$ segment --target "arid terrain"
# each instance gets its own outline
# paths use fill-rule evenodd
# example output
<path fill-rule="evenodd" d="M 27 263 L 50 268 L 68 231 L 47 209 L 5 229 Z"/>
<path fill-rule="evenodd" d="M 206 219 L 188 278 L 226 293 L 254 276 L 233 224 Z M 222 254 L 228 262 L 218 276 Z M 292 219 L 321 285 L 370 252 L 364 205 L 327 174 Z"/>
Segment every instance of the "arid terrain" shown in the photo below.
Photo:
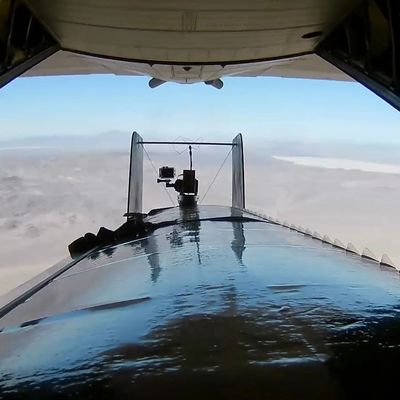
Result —
<path fill-rule="evenodd" d="M 4 143 L 0 150 L 0 295 L 67 256 L 67 244 L 88 231 L 96 232 L 100 226 L 115 228 L 124 222 L 123 214 L 126 210 L 129 157 L 129 137 L 125 136 L 116 143 L 111 133 L 96 139 L 44 140 L 17 146 L 13 143 Z M 246 169 L 247 207 L 274 217 L 339 239 L 346 244 L 350 241 L 361 251 L 366 246 L 379 257 L 385 252 L 400 267 L 400 248 L 398 244 L 400 229 L 400 214 L 397 209 L 400 202 L 400 183 L 399 164 L 378 172 L 362 171 L 362 164 L 347 168 L 339 163 L 320 167 L 318 163 L 289 158 L 292 156 L 311 156 L 340 158 L 340 145 L 330 149 L 314 147 L 307 148 L 283 143 L 258 146 L 250 144 L 246 148 Z M 201 199 L 227 154 L 227 149 L 202 149 L 194 148 L 194 166 L 199 172 Z M 168 206 L 172 203 L 161 186 L 156 183 L 156 174 L 150 161 L 145 157 L 145 192 L 144 197 L 145 211 L 157 207 Z M 231 190 L 230 157 L 204 200 L 204 204 L 229 204 Z M 170 147 L 161 149 L 157 147 L 147 149 L 154 166 L 172 165 L 180 169 L 188 166 L 187 150 Z M 358 158 L 351 152 L 343 153 L 343 158 L 365 162 L 393 164 L 398 154 L 394 151 L 389 154 L 364 148 Z M 171 198 L 176 199 L 175 191 L 170 190 Z"/>

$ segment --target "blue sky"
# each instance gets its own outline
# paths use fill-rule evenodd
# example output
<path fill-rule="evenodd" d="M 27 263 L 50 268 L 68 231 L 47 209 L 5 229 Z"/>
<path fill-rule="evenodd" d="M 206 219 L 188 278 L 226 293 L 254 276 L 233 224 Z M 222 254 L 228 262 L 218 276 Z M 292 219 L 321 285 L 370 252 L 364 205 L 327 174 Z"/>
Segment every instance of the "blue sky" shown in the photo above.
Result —
<path fill-rule="evenodd" d="M 284 139 L 325 142 L 338 139 L 356 142 L 400 143 L 400 113 L 357 83 L 275 78 L 227 78 L 223 89 L 219 91 L 203 84 L 185 85 L 169 83 L 152 90 L 147 86 L 148 78 L 105 76 L 77 76 L 70 77 L 20 78 L 0 90 L 0 117 L 3 139 L 43 135 L 91 135 L 113 130 L 129 131 L 136 130 L 149 138 L 202 137 L 206 139 L 230 139 L 234 133 L 241 132 L 252 138 Z"/>

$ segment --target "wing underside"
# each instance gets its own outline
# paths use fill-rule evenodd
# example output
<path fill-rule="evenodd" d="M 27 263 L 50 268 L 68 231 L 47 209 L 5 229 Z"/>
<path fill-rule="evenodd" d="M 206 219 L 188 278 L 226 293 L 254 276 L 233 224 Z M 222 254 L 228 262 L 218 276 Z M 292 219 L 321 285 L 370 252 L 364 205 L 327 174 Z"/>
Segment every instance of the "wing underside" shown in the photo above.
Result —
<path fill-rule="evenodd" d="M 88 0 L 3 0 L 0 6 L 0 87 L 19 75 L 36 76 L 90 74 L 143 75 L 162 81 L 185 83 L 211 81 L 224 77 L 276 76 L 321 79 L 348 80 L 355 79 L 368 87 L 395 107 L 400 108 L 399 94 L 400 90 L 400 6 L 396 0 L 341 0 L 267 1 L 255 0 L 245 3 L 239 0 L 225 1 L 211 1 L 177 0 L 168 2 L 157 0 L 146 1 L 104 0 L 96 2 Z"/>

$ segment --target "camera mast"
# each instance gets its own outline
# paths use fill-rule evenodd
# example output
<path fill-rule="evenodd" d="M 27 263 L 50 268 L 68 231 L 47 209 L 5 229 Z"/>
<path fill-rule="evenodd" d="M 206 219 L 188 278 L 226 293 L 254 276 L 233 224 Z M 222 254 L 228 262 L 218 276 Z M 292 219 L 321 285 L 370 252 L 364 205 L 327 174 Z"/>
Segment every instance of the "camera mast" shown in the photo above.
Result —
<path fill-rule="evenodd" d="M 231 143 L 227 142 L 203 142 L 181 141 L 144 141 L 138 133 L 134 132 L 132 135 L 129 179 L 128 192 L 128 204 L 126 216 L 130 219 L 142 214 L 143 182 L 143 155 L 144 145 L 188 145 L 189 155 L 189 169 L 184 169 L 180 178 L 175 179 L 176 172 L 174 167 L 166 166 L 159 167 L 157 183 L 165 184 L 166 188 L 173 188 L 178 194 L 178 202 L 180 207 L 191 207 L 196 205 L 198 201 L 198 181 L 196 178 L 196 172 L 193 168 L 193 159 L 192 146 L 230 146 L 232 149 L 232 207 L 244 209 L 245 204 L 244 165 L 243 144 L 242 135 L 238 134 Z"/>

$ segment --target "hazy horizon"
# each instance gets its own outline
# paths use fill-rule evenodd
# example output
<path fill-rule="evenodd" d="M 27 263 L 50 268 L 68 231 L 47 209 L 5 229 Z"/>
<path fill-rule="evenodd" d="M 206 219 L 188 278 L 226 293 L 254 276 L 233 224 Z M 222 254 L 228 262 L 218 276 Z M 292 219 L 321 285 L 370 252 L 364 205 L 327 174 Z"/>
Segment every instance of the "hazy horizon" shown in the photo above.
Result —
<path fill-rule="evenodd" d="M 400 176 L 397 172 L 400 164 L 400 114 L 366 89 L 356 83 L 273 78 L 227 78 L 221 91 L 202 85 L 165 84 L 154 90 L 148 88 L 146 77 L 81 76 L 75 77 L 22 78 L 12 82 L 0 91 L 0 116 L 2 123 L 0 142 L 0 293 L 8 290 L 55 263 L 65 256 L 70 242 L 88 231 L 96 232 L 101 225 L 113 229 L 122 223 L 126 207 L 130 136 L 133 129 L 149 140 L 177 140 L 185 138 L 202 141 L 230 141 L 238 133 L 243 133 L 245 154 L 247 207 L 274 217 L 353 244 L 361 251 L 368 246 L 378 258 L 385 252 L 400 267 L 399 226 Z M 201 198 L 229 150 L 194 147 L 194 166 L 199 172 Z M 145 157 L 145 182 L 144 203 L 146 209 L 171 205 L 170 199 L 156 182 L 153 168 Z M 171 147 L 161 149 L 156 146 L 148 149 L 155 166 L 170 164 L 180 169 L 188 165 L 187 152 Z M 230 204 L 230 159 L 207 196 L 205 203 Z"/>
<path fill-rule="evenodd" d="M 104 142 L 90 148 L 84 138 L 78 140 L 86 145 L 76 147 L 72 138 L 64 140 L 62 147 L 18 150 L 0 150 L 0 200 L 0 240 L 3 245 L 0 252 L 1 294 L 52 265 L 67 255 L 67 247 L 70 242 L 89 231 L 96 233 L 100 226 L 114 229 L 123 223 L 127 199 L 129 144 L 115 146 L 114 135 L 103 135 Z M 397 205 L 400 200 L 400 175 L 381 171 L 375 172 L 345 166 L 296 165 L 296 154 L 306 152 L 306 147 L 290 146 L 287 141 L 283 147 L 264 142 L 258 149 L 247 145 L 245 136 L 245 150 L 247 207 L 287 222 L 305 227 L 345 242 L 351 242 L 361 251 L 368 246 L 378 258 L 385 252 L 400 267 L 400 252 L 396 240 L 400 218 L 397 214 Z M 227 154 L 229 149 L 194 147 L 194 166 L 198 172 L 201 199 Z M 172 205 L 164 190 L 156 181 L 156 175 L 150 162 L 144 157 L 144 211 Z M 153 146 L 147 150 L 155 166 L 174 165 L 178 170 L 188 166 L 187 148 Z M 231 167 L 229 158 L 203 204 L 230 204 Z M 322 155 L 319 162 L 331 149 L 310 146 L 310 153 Z M 293 156 L 280 156 L 279 149 Z M 385 148 L 381 153 L 383 163 L 386 153 Z M 172 190 L 171 195 L 176 205 L 176 196 Z"/>

